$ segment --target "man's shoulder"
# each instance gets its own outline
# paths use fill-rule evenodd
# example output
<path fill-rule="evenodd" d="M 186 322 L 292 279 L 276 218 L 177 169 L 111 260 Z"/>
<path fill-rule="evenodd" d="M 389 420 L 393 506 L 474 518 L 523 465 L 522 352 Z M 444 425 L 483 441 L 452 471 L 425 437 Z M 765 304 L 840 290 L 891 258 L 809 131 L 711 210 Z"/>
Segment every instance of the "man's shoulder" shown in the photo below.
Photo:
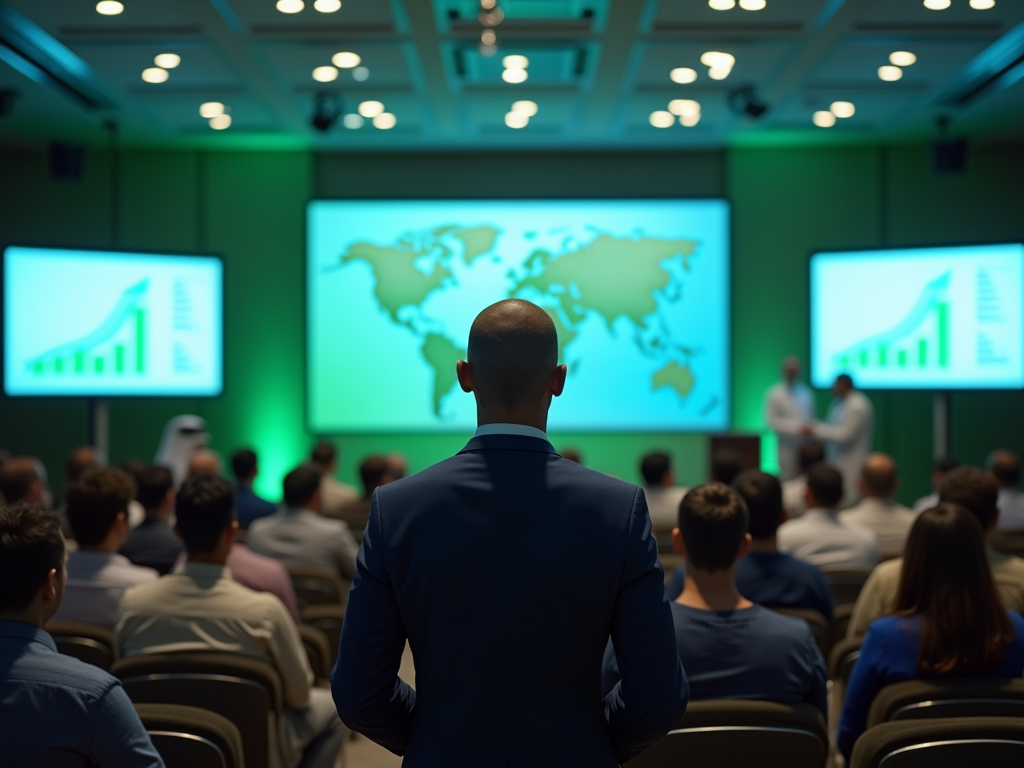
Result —
<path fill-rule="evenodd" d="M 113 688 L 119 685 L 119 681 L 107 672 L 93 665 L 59 653 L 43 653 L 23 655 L 14 670 L 8 670 L 9 679 L 13 680 L 21 679 L 37 685 L 46 685 L 54 688 L 69 690 L 98 698 L 104 696 Z"/>
<path fill-rule="evenodd" d="M 876 584 L 898 584 L 901 575 L 903 558 L 894 558 L 880 563 L 873 569 L 869 577 L 870 581 Z"/>
<path fill-rule="evenodd" d="M 756 604 L 751 610 L 757 612 L 752 615 L 751 620 L 753 631 L 764 638 L 780 642 L 787 647 L 798 641 L 803 641 L 813 637 L 808 623 L 803 619 L 785 615 Z"/>

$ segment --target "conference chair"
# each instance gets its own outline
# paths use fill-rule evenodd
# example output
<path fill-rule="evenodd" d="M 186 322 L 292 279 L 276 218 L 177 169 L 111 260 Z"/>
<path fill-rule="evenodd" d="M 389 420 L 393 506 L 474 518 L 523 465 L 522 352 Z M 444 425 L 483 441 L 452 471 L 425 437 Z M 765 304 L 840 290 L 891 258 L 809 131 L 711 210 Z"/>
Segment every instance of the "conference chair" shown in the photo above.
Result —
<path fill-rule="evenodd" d="M 832 629 L 833 645 L 839 642 L 846 637 L 853 613 L 855 607 L 855 603 L 844 603 L 846 604 L 835 605 L 833 609 Z"/>
<path fill-rule="evenodd" d="M 134 708 L 167 768 L 244 768 L 243 746 L 240 733 L 232 722 L 210 710 L 177 705 L 159 704 L 137 704 Z"/>
<path fill-rule="evenodd" d="M 830 682 L 829 701 L 829 723 L 830 733 L 836 734 L 845 696 L 845 692 L 860 654 L 860 649 L 864 638 L 840 639 L 832 648 L 828 658 L 827 675 Z"/>
<path fill-rule="evenodd" d="M 328 647 L 327 666 L 329 670 L 334 666 L 339 646 L 345 613 L 345 605 L 339 605 L 325 604 L 308 606 L 301 611 L 302 623 L 320 630 L 326 636 Z"/>
<path fill-rule="evenodd" d="M 241 734 L 245 764 L 250 768 L 269 768 L 276 764 L 284 718 L 281 681 L 276 670 L 268 662 L 227 653 L 205 652 L 192 652 L 142 655 L 119 660 L 111 667 L 111 673 L 120 679 L 125 690 L 135 704 L 174 704 L 209 709 L 232 722 Z"/>
<path fill-rule="evenodd" d="M 821 569 L 831 589 L 834 605 L 852 604 L 856 603 L 859 594 L 872 570 L 868 568 L 836 567 L 825 566 Z"/>
<path fill-rule="evenodd" d="M 324 569 L 294 566 L 289 566 L 288 570 L 295 590 L 300 610 L 308 606 L 328 604 L 344 605 L 347 600 L 349 584 L 332 572 Z"/>
<path fill-rule="evenodd" d="M 113 632 L 108 628 L 80 622 L 66 621 L 49 621 L 45 630 L 51 635 L 60 653 L 108 671 L 114 662 L 113 639 Z"/>
<path fill-rule="evenodd" d="M 991 545 L 994 549 L 1002 553 L 1024 558 L 1024 531 L 1000 532 L 995 535 L 992 540 Z"/>
<path fill-rule="evenodd" d="M 823 614 L 815 610 L 786 607 L 770 607 L 772 611 L 784 615 L 804 620 L 811 629 L 822 656 L 827 658 L 831 642 L 832 633 L 830 624 Z"/>
<path fill-rule="evenodd" d="M 691 701 L 679 726 L 634 759 L 625 764 L 625 768 L 720 768 L 724 766 L 755 766 L 759 768 L 823 768 L 829 753 L 827 728 L 820 712 L 810 704 L 782 704 L 773 702 L 744 700 L 710 700 L 706 701 Z"/>
<path fill-rule="evenodd" d="M 328 680 L 332 664 L 330 660 L 331 656 L 328 637 L 320 629 L 306 624 L 299 624 L 298 629 L 305 651 L 316 681 L 320 683 Z"/>
<path fill-rule="evenodd" d="M 868 717 L 868 727 L 891 721 L 963 717 L 1009 717 L 1024 718 L 1024 679 L 982 679 L 920 680 L 908 681 L 887 686 L 879 692 L 872 703 Z"/>
<path fill-rule="evenodd" d="M 1024 725 L 1018 718 L 1000 717 L 965 717 L 885 723 L 869 729 L 856 741 L 849 768 L 998 768 L 1024 765 Z"/>

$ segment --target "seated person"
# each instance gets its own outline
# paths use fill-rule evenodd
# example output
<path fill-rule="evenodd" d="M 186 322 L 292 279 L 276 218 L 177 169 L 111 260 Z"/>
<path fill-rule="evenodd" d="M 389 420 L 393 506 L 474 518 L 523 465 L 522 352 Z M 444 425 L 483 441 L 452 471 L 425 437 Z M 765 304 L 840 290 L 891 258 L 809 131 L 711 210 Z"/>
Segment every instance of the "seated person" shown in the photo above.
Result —
<path fill-rule="evenodd" d="M 909 534 L 893 614 L 872 622 L 847 689 L 838 731 L 838 745 L 848 764 L 855 742 L 865 729 L 869 710 L 877 693 L 885 686 L 912 679 L 968 677 L 1020 678 L 1024 669 L 1024 620 L 1017 612 L 1008 612 L 1000 603 L 988 564 L 982 529 L 975 516 L 959 505 L 941 502 L 938 507 L 922 512 Z"/>
<path fill-rule="evenodd" d="M 872 453 L 866 458 L 859 480 L 861 500 L 854 506 L 840 513 L 840 520 L 873 531 L 878 538 L 882 558 L 891 558 L 900 556 L 909 531 L 916 517 L 912 511 L 895 501 L 895 495 L 899 487 L 899 477 L 895 460 L 884 453 Z"/>
<path fill-rule="evenodd" d="M 320 494 L 323 513 L 330 515 L 336 514 L 343 505 L 358 499 L 357 489 L 350 485 L 338 481 L 335 476 L 339 465 L 339 457 L 336 447 L 328 441 L 320 441 L 313 448 L 310 457 L 310 463 L 317 467 L 321 473 L 321 483 Z"/>
<path fill-rule="evenodd" d="M 806 510 L 806 497 L 807 474 L 810 469 L 817 464 L 825 461 L 825 447 L 821 442 L 807 438 L 798 450 L 799 475 L 782 483 L 783 499 L 783 505 L 788 519 L 794 519 L 802 515 Z"/>
<path fill-rule="evenodd" d="M 47 488 L 44 474 L 40 471 L 41 463 L 36 459 L 26 456 L 18 456 L 6 460 L 0 468 L 0 493 L 5 503 L 10 505 L 20 502 L 35 504 L 46 505 Z"/>
<path fill-rule="evenodd" d="M 687 489 L 677 486 L 669 454 L 663 451 L 655 451 L 645 455 L 641 460 L 640 471 L 643 478 L 643 485 L 652 526 L 652 531 L 661 551 L 671 551 L 671 532 L 675 528 L 678 516 L 679 505 Z"/>
<path fill-rule="evenodd" d="M 56 767 L 113 766 L 120 768 L 163 768 L 163 763 L 119 681 L 98 668 L 59 653 L 53 639 L 43 628 L 57 611 L 66 585 L 65 548 L 60 519 L 40 506 L 23 503 L 0 508 L 0 670 L 0 764 L 7 766 L 52 766 Z"/>
<path fill-rule="evenodd" d="M 945 456 L 934 461 L 932 470 L 931 481 L 933 492 L 916 500 L 911 510 L 917 514 L 925 510 L 937 506 L 939 502 L 939 489 L 945 477 L 960 466 L 960 462 L 955 457 Z"/>
<path fill-rule="evenodd" d="M 119 552 L 136 565 L 152 568 L 162 575 L 169 573 L 183 551 L 182 541 L 175 535 L 170 523 L 174 510 L 175 493 L 171 471 L 167 467 L 153 466 L 139 472 L 137 498 L 144 508 L 146 517 L 130 534 Z"/>
<path fill-rule="evenodd" d="M 250 449 L 242 449 L 235 452 L 231 458 L 232 471 L 236 479 L 236 493 L 235 502 L 237 516 L 240 528 L 244 530 L 248 528 L 254 520 L 274 514 L 277 510 L 276 505 L 258 496 L 253 489 L 253 484 L 258 472 L 258 462 L 256 453 Z"/>
<path fill-rule="evenodd" d="M 355 573 L 355 560 L 359 547 L 346 522 L 326 518 L 320 514 L 321 504 L 321 472 L 317 466 L 305 463 L 286 475 L 283 484 L 284 508 L 273 515 L 254 522 L 248 534 L 247 545 L 255 552 L 281 561 L 288 567 L 313 567 L 331 571 L 344 578 L 352 578 Z"/>
<path fill-rule="evenodd" d="M 253 591 L 235 582 L 226 564 L 238 525 L 234 520 L 234 490 L 229 480 L 213 475 L 197 475 L 186 480 L 179 490 L 176 503 L 177 528 L 185 544 L 188 559 L 169 576 L 129 591 L 122 601 L 115 631 L 115 647 L 122 658 L 172 649 L 179 651 L 218 651 L 265 660 L 276 668 L 281 678 L 289 738 L 281 739 L 281 764 L 293 768 L 302 760 L 304 768 L 333 768 L 341 748 L 342 730 L 329 690 L 313 688 L 313 676 L 297 628 L 282 603 L 274 595 Z"/>
<path fill-rule="evenodd" d="M 359 470 L 364 490 L 363 496 L 357 500 L 344 504 L 331 516 L 344 521 L 350 528 L 357 541 L 361 542 L 363 533 L 369 517 L 372 495 L 377 488 L 390 482 L 394 479 L 391 475 L 389 462 L 385 456 L 374 455 L 366 458 L 361 462 Z"/>
<path fill-rule="evenodd" d="M 218 453 L 212 450 L 205 448 L 199 448 L 193 452 L 189 458 L 187 469 L 187 477 L 199 475 L 211 475 L 220 476 L 222 468 L 221 459 Z"/>
<path fill-rule="evenodd" d="M 673 540 L 676 552 L 684 557 L 686 571 L 684 592 L 671 604 L 679 653 L 690 687 L 690 699 L 753 699 L 789 703 L 806 702 L 814 705 L 827 717 L 825 664 L 809 626 L 804 621 L 781 615 L 751 602 L 736 589 L 736 565 L 749 549 L 748 514 L 743 500 L 734 490 L 716 482 L 693 488 L 682 501 Z M 613 649 L 609 643 L 602 672 L 602 691 L 606 695 L 620 678 Z"/>
<path fill-rule="evenodd" d="M 945 476 L 940 489 L 940 501 L 958 504 L 974 515 L 984 532 L 986 552 L 997 592 L 1004 607 L 1017 612 L 1024 612 L 1024 560 L 995 551 L 988 543 L 996 531 L 999 516 L 997 484 L 988 473 L 974 467 L 960 467 Z M 847 636 L 851 638 L 865 635 L 872 621 L 891 613 L 896 599 L 903 559 L 893 559 L 880 564 L 870 575 L 859 595 L 848 627 Z"/>
<path fill-rule="evenodd" d="M 986 465 L 991 475 L 999 486 L 999 494 L 998 503 L 999 509 L 998 530 L 1008 532 L 1024 532 L 1024 493 L 1020 489 L 1020 461 L 1016 454 L 1007 450 L 998 450 L 989 456 Z"/>
<path fill-rule="evenodd" d="M 836 568 L 873 568 L 880 560 L 880 551 L 876 535 L 872 531 L 841 521 L 837 508 L 843 498 L 843 478 L 839 470 L 829 464 L 819 463 L 808 471 L 805 499 L 807 510 L 801 517 L 783 523 L 778 530 L 778 549 L 821 568 L 828 566 Z"/>
<path fill-rule="evenodd" d="M 730 485 L 747 468 L 745 459 L 739 452 L 731 448 L 724 448 L 715 452 L 712 457 L 711 464 L 710 481 Z"/>
<path fill-rule="evenodd" d="M 68 520 L 79 548 L 70 554 L 67 563 L 68 579 L 64 599 L 55 617 L 59 620 L 78 621 L 113 628 L 116 618 L 118 605 L 125 591 L 131 587 L 156 580 L 159 574 L 154 569 L 136 566 L 118 552 L 125 543 L 129 535 L 128 506 L 135 493 L 134 483 L 128 474 L 117 468 L 98 468 L 87 472 L 66 493 L 66 507 Z"/>

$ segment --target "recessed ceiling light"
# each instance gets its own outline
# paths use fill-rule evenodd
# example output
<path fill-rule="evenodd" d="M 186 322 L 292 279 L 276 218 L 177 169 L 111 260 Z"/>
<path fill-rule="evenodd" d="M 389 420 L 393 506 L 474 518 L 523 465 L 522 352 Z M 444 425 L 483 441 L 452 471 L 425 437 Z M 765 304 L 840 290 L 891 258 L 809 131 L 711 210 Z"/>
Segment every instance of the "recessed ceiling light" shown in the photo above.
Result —
<path fill-rule="evenodd" d="M 838 118 L 851 118 L 855 113 L 855 106 L 852 102 L 846 101 L 836 101 L 831 104 L 830 109 L 831 113 Z"/>
<path fill-rule="evenodd" d="M 732 9 L 736 4 L 736 0 L 709 0 L 708 5 L 714 10 L 723 11 Z"/>
<path fill-rule="evenodd" d="M 223 130 L 229 127 L 233 121 L 229 114 L 221 114 L 210 119 L 209 126 L 215 130 Z"/>
<path fill-rule="evenodd" d="M 512 107 L 512 111 L 521 113 L 526 115 L 529 117 L 535 116 L 538 112 L 538 106 L 535 102 L 528 100 L 521 100 L 513 103 Z"/>
<path fill-rule="evenodd" d="M 481 0 L 481 7 L 486 10 L 493 10 L 497 4 L 497 0 Z"/>
<path fill-rule="evenodd" d="M 338 76 L 338 69 L 333 66 L 328 65 L 316 67 L 313 71 L 312 74 L 313 79 L 319 82 L 330 82 L 336 80 Z"/>
<path fill-rule="evenodd" d="M 225 113 L 225 106 L 223 103 L 214 101 L 215 102 L 206 102 L 200 105 L 199 112 L 201 117 L 209 119 Z"/>
<path fill-rule="evenodd" d="M 385 108 L 382 102 L 374 100 L 368 100 L 359 104 L 358 109 L 358 113 L 365 118 L 373 118 L 383 113 Z"/>
<path fill-rule="evenodd" d="M 934 10 L 943 10 L 949 8 L 951 4 L 951 0 L 924 0 L 923 4 L 927 9 Z"/>
<path fill-rule="evenodd" d="M 315 10 L 322 13 L 333 13 L 339 10 L 342 6 L 341 0 L 315 0 L 314 5 Z"/>
<path fill-rule="evenodd" d="M 764 9 L 766 6 L 766 0 L 739 0 L 739 4 L 742 9 L 749 11 L 758 11 Z"/>
<path fill-rule="evenodd" d="M 481 37 L 481 43 L 486 46 L 494 46 L 497 39 L 496 34 L 492 29 L 487 29 L 482 32 Z"/>
<path fill-rule="evenodd" d="M 294 14 L 300 12 L 304 9 L 304 4 L 303 0 L 278 0 L 276 7 L 279 12 L 287 14 Z"/>
<path fill-rule="evenodd" d="M 709 77 L 715 80 L 723 80 L 727 78 L 731 72 L 731 67 L 711 67 L 708 72 Z"/>
<path fill-rule="evenodd" d="M 394 114 L 386 112 L 383 112 L 372 119 L 374 127 L 383 130 L 389 130 L 395 126 L 397 121 Z"/>
<path fill-rule="evenodd" d="M 655 127 L 661 129 L 668 128 L 675 124 L 675 117 L 671 112 L 660 110 L 651 113 L 649 119 L 650 124 Z"/>
<path fill-rule="evenodd" d="M 900 67 L 896 66 L 885 65 L 878 68 L 878 75 L 881 80 L 891 82 L 901 79 L 903 75 L 903 71 Z"/>
<path fill-rule="evenodd" d="M 992 8 L 996 5 L 995 0 L 970 0 L 969 4 L 972 9 L 979 10 L 987 10 Z"/>
<path fill-rule="evenodd" d="M 167 69 L 172 69 L 178 66 L 181 62 L 181 58 L 178 54 L 170 53 L 158 54 L 154 59 L 155 66 Z"/>
<path fill-rule="evenodd" d="M 914 53 L 907 51 L 895 51 L 890 54 L 889 61 L 894 65 L 901 67 L 905 67 L 913 65 L 918 60 Z"/>
<path fill-rule="evenodd" d="M 360 115 L 356 113 L 349 113 L 344 116 L 342 121 L 345 128 L 353 130 L 361 128 L 364 124 L 364 118 Z"/>
<path fill-rule="evenodd" d="M 143 69 L 142 78 L 145 82 L 157 84 L 167 81 L 169 74 L 168 70 L 158 67 Z"/>
<path fill-rule="evenodd" d="M 527 57 L 522 55 L 508 55 L 503 58 L 502 63 L 505 68 L 510 69 L 526 69 L 529 65 L 529 61 Z"/>
<path fill-rule="evenodd" d="M 716 51 L 709 51 L 702 54 L 700 61 L 706 66 L 714 68 L 731 68 L 735 63 L 735 57 L 727 53 Z"/>
<path fill-rule="evenodd" d="M 520 129 L 526 127 L 529 122 L 529 115 L 523 112 L 519 112 L 514 110 L 507 113 L 504 119 L 507 126 L 514 129 Z"/>
<path fill-rule="evenodd" d="M 697 73 L 694 69 L 686 67 L 671 69 L 670 78 L 673 82 L 681 84 L 686 84 L 694 82 L 697 78 Z"/>
<path fill-rule="evenodd" d="M 116 0 L 103 0 L 97 3 L 96 10 L 99 14 L 111 16 L 121 14 L 124 9 L 124 5 Z"/>
<path fill-rule="evenodd" d="M 354 80 L 361 82 L 365 81 L 370 77 L 370 72 L 368 68 L 364 66 L 360 66 L 352 70 L 352 76 Z"/>
<path fill-rule="evenodd" d="M 518 84 L 527 80 L 528 76 L 527 70 L 523 69 L 510 68 L 504 70 L 502 74 L 502 79 L 507 82 L 513 84 Z"/>
<path fill-rule="evenodd" d="M 359 66 L 361 62 L 361 57 L 357 54 L 353 52 L 349 52 L 345 51 L 334 54 L 332 58 L 332 63 L 337 67 L 343 69 L 351 69 Z"/>
<path fill-rule="evenodd" d="M 828 128 L 834 126 L 836 122 L 836 117 L 832 112 L 823 110 L 813 113 L 812 120 L 815 125 L 822 128 Z"/>
<path fill-rule="evenodd" d="M 676 99 L 669 102 L 668 107 L 668 111 L 675 115 L 679 116 L 699 114 L 701 110 L 700 102 L 690 99 Z"/>
<path fill-rule="evenodd" d="M 679 123 L 685 127 L 693 127 L 697 125 L 701 118 L 701 114 L 699 111 L 694 114 L 679 115 Z"/>

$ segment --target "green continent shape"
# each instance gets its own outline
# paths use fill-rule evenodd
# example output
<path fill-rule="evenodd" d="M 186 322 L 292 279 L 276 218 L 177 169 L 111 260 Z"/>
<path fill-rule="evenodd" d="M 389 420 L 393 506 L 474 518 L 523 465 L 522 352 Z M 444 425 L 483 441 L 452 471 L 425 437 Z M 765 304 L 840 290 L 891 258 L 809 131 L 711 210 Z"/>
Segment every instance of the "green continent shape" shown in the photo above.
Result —
<path fill-rule="evenodd" d="M 376 277 L 374 296 L 395 322 L 400 322 L 397 313 L 402 306 L 417 306 L 447 278 L 451 276 L 451 272 L 437 263 L 428 276 L 415 267 L 416 260 L 430 252 L 421 248 L 413 248 L 411 243 L 404 243 L 405 247 L 379 246 L 364 241 L 352 245 L 341 258 L 343 264 L 358 260 L 368 263 Z"/>
<path fill-rule="evenodd" d="M 466 350 L 458 347 L 445 336 L 435 333 L 427 333 L 421 351 L 425 359 L 434 371 L 433 406 L 435 415 L 441 416 L 441 405 L 444 398 L 457 382 L 456 365 L 458 360 L 465 359 Z"/>
<path fill-rule="evenodd" d="M 453 236 L 461 240 L 464 246 L 463 258 L 467 264 L 471 264 L 473 260 L 491 251 L 500 232 L 495 228 L 488 226 L 479 226 L 479 227 L 464 229 L 454 232 Z"/>
<path fill-rule="evenodd" d="M 655 391 L 665 387 L 672 388 L 681 398 L 685 398 L 692 390 L 695 383 L 695 377 L 689 365 L 681 365 L 674 360 L 653 374 L 652 379 L 652 387 Z"/>
<path fill-rule="evenodd" d="M 617 318 L 624 316 L 638 326 L 643 326 L 643 318 L 658 310 L 654 293 L 668 285 L 670 274 L 659 266 L 661 262 L 675 255 L 682 255 L 684 262 L 695 251 L 695 241 L 648 238 L 631 239 L 602 234 L 586 246 L 549 261 L 538 275 L 524 278 L 515 290 L 531 287 L 547 294 L 553 285 L 568 286 L 575 283 L 580 295 L 574 303 L 599 313 L 610 328 Z"/>
<path fill-rule="evenodd" d="M 551 308 L 543 307 L 551 318 L 556 328 L 558 345 L 558 355 L 557 360 L 559 364 L 565 362 L 564 353 L 565 348 L 578 336 L 578 332 L 570 327 L 565 325 L 556 311 Z"/>

